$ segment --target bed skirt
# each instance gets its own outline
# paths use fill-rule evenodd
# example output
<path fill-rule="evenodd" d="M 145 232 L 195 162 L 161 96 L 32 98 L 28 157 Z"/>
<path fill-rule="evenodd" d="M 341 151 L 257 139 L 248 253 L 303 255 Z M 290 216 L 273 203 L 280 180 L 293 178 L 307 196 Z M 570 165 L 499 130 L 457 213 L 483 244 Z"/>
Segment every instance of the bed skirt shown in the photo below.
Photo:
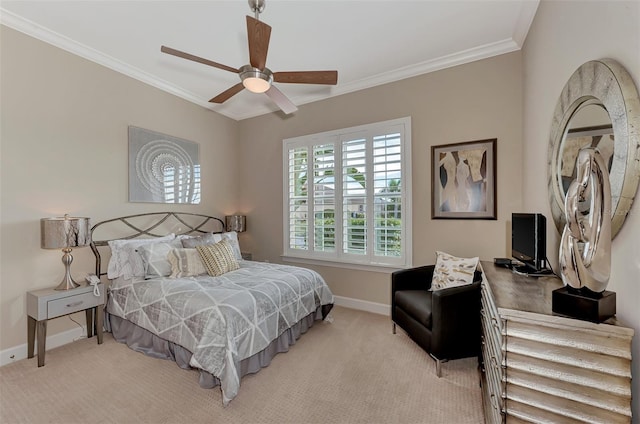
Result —
<path fill-rule="evenodd" d="M 123 318 L 105 312 L 106 318 L 105 322 L 107 330 L 112 332 L 114 339 L 125 344 L 130 348 L 134 350 L 156 358 L 174 360 L 179 367 L 185 369 L 193 369 L 189 364 L 192 353 L 181 346 L 163 339 L 147 330 Z M 285 331 L 276 339 L 271 342 L 265 349 L 250 357 L 242 360 L 236 365 L 236 369 L 240 370 L 240 378 L 248 374 L 257 373 L 260 369 L 268 366 L 276 354 L 289 351 L 289 346 L 293 345 L 300 336 L 313 326 L 316 320 L 324 320 L 332 309 L 333 304 L 320 306 L 313 312 L 302 319 Z M 205 370 L 199 370 L 199 385 L 203 388 L 213 388 L 220 385 L 220 379 Z"/>

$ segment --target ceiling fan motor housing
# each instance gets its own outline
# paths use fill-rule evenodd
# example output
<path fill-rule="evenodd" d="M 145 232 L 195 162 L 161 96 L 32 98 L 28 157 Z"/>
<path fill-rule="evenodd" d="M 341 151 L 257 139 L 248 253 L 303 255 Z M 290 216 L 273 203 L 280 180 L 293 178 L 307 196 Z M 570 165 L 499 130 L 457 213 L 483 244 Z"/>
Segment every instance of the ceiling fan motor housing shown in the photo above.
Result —
<path fill-rule="evenodd" d="M 250 65 L 246 65 L 239 68 L 239 74 L 243 84 L 248 90 L 257 93 L 263 93 L 269 89 L 273 81 L 273 73 L 266 67 L 262 70 L 255 68 Z"/>

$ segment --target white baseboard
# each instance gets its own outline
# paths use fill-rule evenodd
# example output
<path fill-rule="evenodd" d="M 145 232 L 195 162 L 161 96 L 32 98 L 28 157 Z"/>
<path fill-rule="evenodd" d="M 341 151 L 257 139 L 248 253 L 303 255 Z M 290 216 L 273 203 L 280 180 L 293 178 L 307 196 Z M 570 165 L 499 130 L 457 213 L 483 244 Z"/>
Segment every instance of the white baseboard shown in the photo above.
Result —
<path fill-rule="evenodd" d="M 46 349 L 47 351 L 74 341 L 82 337 L 86 337 L 86 326 L 82 326 L 82 328 L 78 327 L 47 337 L 46 342 Z M 3 366 L 19 360 L 27 358 L 27 343 L 0 351 L 0 366 Z M 34 349 L 34 353 L 37 357 L 37 340 Z"/>
<path fill-rule="evenodd" d="M 339 296 L 334 295 L 335 305 L 342 306 L 348 308 L 360 310 L 383 315 L 390 316 L 391 314 L 391 306 L 386 304 L 379 303 L 362 300 L 358 299 Z"/>

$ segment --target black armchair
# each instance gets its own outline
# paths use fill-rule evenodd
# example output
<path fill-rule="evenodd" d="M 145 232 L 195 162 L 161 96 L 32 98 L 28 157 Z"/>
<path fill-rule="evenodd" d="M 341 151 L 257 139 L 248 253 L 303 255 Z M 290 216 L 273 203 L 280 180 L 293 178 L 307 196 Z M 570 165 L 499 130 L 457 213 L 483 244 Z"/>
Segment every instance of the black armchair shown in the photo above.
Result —
<path fill-rule="evenodd" d="M 441 363 L 449 360 L 477 356 L 480 351 L 480 333 L 481 329 L 480 312 L 480 291 L 482 276 L 481 271 L 475 271 L 473 283 L 468 285 L 429 291 L 435 265 L 400 270 L 392 273 L 392 291 L 391 295 L 392 309 L 393 333 L 396 334 L 396 324 L 406 331 L 408 335 L 436 361 L 436 375 L 441 377 Z"/>

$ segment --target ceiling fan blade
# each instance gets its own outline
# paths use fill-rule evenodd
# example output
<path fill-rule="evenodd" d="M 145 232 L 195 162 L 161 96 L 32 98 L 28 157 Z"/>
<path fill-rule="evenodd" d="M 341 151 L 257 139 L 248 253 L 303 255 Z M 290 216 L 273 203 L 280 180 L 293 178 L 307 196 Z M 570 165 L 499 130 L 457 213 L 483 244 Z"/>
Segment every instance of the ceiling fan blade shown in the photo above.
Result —
<path fill-rule="evenodd" d="M 239 83 L 219 94 L 210 100 L 208 101 L 212 103 L 217 103 L 219 104 L 223 103 L 230 98 L 244 89 L 243 83 Z"/>
<path fill-rule="evenodd" d="M 274 72 L 273 77 L 275 82 L 286 83 L 315 84 L 337 85 L 338 71 L 300 71 L 298 72 Z"/>
<path fill-rule="evenodd" d="M 274 85 L 270 85 L 272 86 L 265 92 L 271 99 L 285 114 L 289 114 L 297 111 L 297 107 L 278 89 Z"/>
<path fill-rule="evenodd" d="M 250 63 L 252 67 L 264 70 L 266 63 L 267 55 L 269 44 L 271 30 L 270 26 L 250 16 L 247 16 L 247 29 L 250 58 Z"/>
<path fill-rule="evenodd" d="M 161 46 L 161 52 L 176 56 L 182 58 L 200 63 L 235 73 L 239 73 L 238 69 L 214 62 L 210 60 L 206 59 L 187 53 L 165 46 Z"/>

